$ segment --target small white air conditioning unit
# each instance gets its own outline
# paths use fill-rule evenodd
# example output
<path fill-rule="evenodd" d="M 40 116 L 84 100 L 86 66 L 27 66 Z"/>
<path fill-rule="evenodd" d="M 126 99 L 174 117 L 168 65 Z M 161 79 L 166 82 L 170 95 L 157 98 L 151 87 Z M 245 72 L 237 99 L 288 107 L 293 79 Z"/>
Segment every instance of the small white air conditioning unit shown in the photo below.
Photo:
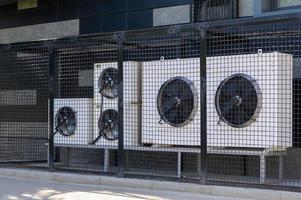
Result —
<path fill-rule="evenodd" d="M 201 118 L 200 113 L 200 58 L 194 58 L 192 59 L 183 59 L 165 60 L 145 62 L 143 64 L 142 83 L 142 143 L 146 144 L 161 145 L 171 145 L 200 146 L 200 122 Z"/>
<path fill-rule="evenodd" d="M 261 53 L 257 54 L 211 57 L 207 59 L 207 125 L 208 145 L 214 146 L 237 147 L 264 148 L 269 148 L 288 147 L 292 146 L 292 57 L 291 55 L 274 52 L 275 53 Z"/>
<path fill-rule="evenodd" d="M 72 99 L 54 99 L 54 146 L 63 146 L 70 147 L 74 146 L 78 147 L 83 146 L 87 146 L 91 138 L 93 127 L 92 123 L 93 113 L 92 107 L 93 107 L 92 101 L 94 100 L 87 98 L 76 98 Z"/>
<path fill-rule="evenodd" d="M 118 125 L 118 99 L 119 95 L 118 68 L 118 62 L 112 62 L 110 63 L 96 63 L 94 66 L 94 88 L 93 123 L 94 127 L 93 134 L 93 140 L 90 144 L 100 148 L 118 148 L 118 138 L 119 134 Z M 139 62 L 133 62 L 129 61 L 123 63 L 123 67 L 124 71 L 123 76 L 123 99 L 124 119 L 123 123 L 124 131 L 124 147 L 127 148 L 139 145 L 138 144 L 139 116 L 140 101 L 139 100 L 139 88 L 141 84 L 140 82 L 141 66 Z"/>

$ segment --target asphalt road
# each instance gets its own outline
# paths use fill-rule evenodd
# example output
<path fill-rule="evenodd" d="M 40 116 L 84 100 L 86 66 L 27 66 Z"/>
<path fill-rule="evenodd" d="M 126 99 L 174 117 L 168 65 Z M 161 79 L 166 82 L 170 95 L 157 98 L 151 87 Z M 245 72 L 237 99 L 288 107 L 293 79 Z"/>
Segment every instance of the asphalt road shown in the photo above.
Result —
<path fill-rule="evenodd" d="M 215 197 L 204 195 L 193 194 L 187 193 L 173 192 L 139 189 L 126 188 L 91 185 L 68 184 L 37 180 L 28 180 L 16 178 L 6 177 L 0 177 L 0 199 L 7 200 L 24 200 L 35 199 L 40 200 L 44 199 L 57 200 L 118 200 L 136 200 L 140 199 L 145 200 L 242 200 L 240 199 Z"/>

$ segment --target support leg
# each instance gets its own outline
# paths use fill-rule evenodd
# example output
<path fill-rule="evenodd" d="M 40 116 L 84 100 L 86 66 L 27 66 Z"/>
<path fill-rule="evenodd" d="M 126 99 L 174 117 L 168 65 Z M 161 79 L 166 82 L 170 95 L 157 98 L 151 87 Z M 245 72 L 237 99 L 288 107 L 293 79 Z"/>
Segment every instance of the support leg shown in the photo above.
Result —
<path fill-rule="evenodd" d="M 108 172 L 110 159 L 110 154 L 109 149 L 105 149 L 104 152 L 104 172 Z"/>
<path fill-rule="evenodd" d="M 60 164 L 61 162 L 64 166 L 68 166 L 69 168 L 70 164 L 70 148 L 68 147 L 64 148 L 60 148 Z"/>
<path fill-rule="evenodd" d="M 197 172 L 200 176 L 201 174 L 201 155 L 199 152 L 197 155 Z"/>
<path fill-rule="evenodd" d="M 177 172 L 177 177 L 180 178 L 181 178 L 182 174 L 181 173 L 182 161 L 182 157 L 181 152 L 178 152 L 178 157 Z"/>
<path fill-rule="evenodd" d="M 129 168 L 129 152 L 127 151 L 125 151 L 125 170 L 128 170 Z"/>
<path fill-rule="evenodd" d="M 265 183 L 266 179 L 266 157 L 263 155 L 261 155 L 260 158 L 260 183 Z"/>
<path fill-rule="evenodd" d="M 283 181 L 283 156 L 279 156 L 279 182 L 282 183 Z"/>

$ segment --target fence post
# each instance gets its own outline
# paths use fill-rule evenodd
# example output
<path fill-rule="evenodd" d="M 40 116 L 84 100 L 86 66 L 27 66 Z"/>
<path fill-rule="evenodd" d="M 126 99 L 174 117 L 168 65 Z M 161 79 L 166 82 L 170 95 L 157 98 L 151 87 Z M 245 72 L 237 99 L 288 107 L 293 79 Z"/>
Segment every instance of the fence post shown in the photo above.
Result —
<path fill-rule="evenodd" d="M 49 123 L 48 136 L 48 166 L 50 170 L 53 170 L 54 168 L 54 142 L 53 138 L 54 122 L 54 104 L 55 76 L 55 69 L 57 65 L 57 54 L 52 47 L 49 51 L 49 75 L 48 73 L 49 79 L 49 84 L 48 82 L 49 88 L 49 96 L 48 119 Z"/>
<path fill-rule="evenodd" d="M 120 177 L 123 177 L 124 173 L 124 140 L 123 113 L 123 48 L 124 36 L 121 32 L 116 34 L 117 44 L 117 49 L 118 69 L 118 81 L 119 85 L 118 92 L 118 174 L 116 174 Z"/>
<path fill-rule="evenodd" d="M 200 173 L 200 180 L 202 184 L 206 184 L 207 176 L 207 115 L 206 84 L 206 60 L 207 48 L 206 33 L 206 29 L 201 29 L 200 32 L 200 67 L 201 87 L 201 92 L 200 90 L 201 98 L 201 149 L 201 155 L 200 164 L 201 168 Z"/>

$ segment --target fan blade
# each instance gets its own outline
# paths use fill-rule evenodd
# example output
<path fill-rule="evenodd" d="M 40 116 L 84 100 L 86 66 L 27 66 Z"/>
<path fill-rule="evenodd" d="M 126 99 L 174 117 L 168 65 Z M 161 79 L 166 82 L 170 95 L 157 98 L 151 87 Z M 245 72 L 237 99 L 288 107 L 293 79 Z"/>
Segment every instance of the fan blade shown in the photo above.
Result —
<path fill-rule="evenodd" d="M 175 84 L 169 84 L 166 89 L 166 91 L 170 93 L 170 96 L 176 97 L 174 96 L 179 96 L 181 92 L 181 90 L 179 86 L 181 85 L 177 84 L 173 83 Z"/>
<path fill-rule="evenodd" d="M 118 70 L 115 68 L 109 68 L 105 71 L 107 71 L 108 77 L 109 78 L 114 82 L 118 81 Z"/>
<path fill-rule="evenodd" d="M 111 137 L 115 135 L 118 135 L 118 126 L 114 125 L 111 129 L 110 131 Z"/>
<path fill-rule="evenodd" d="M 118 139 L 118 125 L 115 124 L 117 123 L 113 123 L 113 127 L 110 127 L 103 131 L 104 138 L 108 140 L 114 140 Z"/>
<path fill-rule="evenodd" d="M 112 118 L 112 120 L 114 124 L 118 124 L 118 116 L 117 112 L 114 112 Z"/>
<path fill-rule="evenodd" d="M 71 134 L 73 134 L 75 131 L 76 130 L 76 126 L 74 125 L 67 125 L 66 127 L 68 128 L 66 128 L 68 133 Z"/>
<path fill-rule="evenodd" d="M 111 88 L 107 87 L 103 87 L 105 88 L 102 88 L 102 92 L 106 94 L 110 94 L 111 92 Z"/>
<path fill-rule="evenodd" d="M 71 125 L 75 125 L 76 123 L 76 122 L 75 118 L 71 117 L 73 118 L 69 118 L 66 122 L 66 123 L 68 126 Z"/>
<path fill-rule="evenodd" d="M 164 115 L 168 112 L 174 108 L 175 108 L 177 101 L 172 98 L 170 99 L 164 103 L 162 109 L 163 107 L 163 115 Z"/>
<path fill-rule="evenodd" d="M 224 102 L 222 108 L 221 106 L 222 112 L 228 112 L 233 108 L 236 106 L 239 101 L 240 100 L 236 97 L 238 96 L 236 96 L 232 97 L 229 101 Z"/>
<path fill-rule="evenodd" d="M 172 122 L 176 121 L 178 114 L 178 110 L 172 110 L 168 113 L 169 117 L 167 118 L 172 119 L 169 121 L 174 121 Z"/>
<path fill-rule="evenodd" d="M 104 115 L 104 119 L 103 117 L 104 121 L 105 122 L 106 122 L 110 120 L 111 119 L 111 115 L 110 112 L 105 112 Z"/>
<path fill-rule="evenodd" d="M 225 96 L 233 96 L 237 95 L 237 89 L 238 85 L 234 82 L 227 82 L 221 89 L 221 94 Z"/>
<path fill-rule="evenodd" d="M 250 86 L 250 88 L 246 90 L 246 88 L 242 93 L 241 91 L 241 96 L 244 102 L 245 101 L 250 102 L 257 101 L 257 94 L 255 88 L 252 86 Z"/>
<path fill-rule="evenodd" d="M 185 116 L 189 116 L 193 109 L 193 105 L 189 106 L 186 105 L 185 107 L 185 104 L 183 104 L 178 107 L 178 108 L 180 111 L 182 116 L 183 114 L 184 118 Z"/>
<path fill-rule="evenodd" d="M 192 93 L 184 95 L 182 95 L 182 97 L 180 99 L 182 103 L 186 105 L 190 103 L 193 104 L 194 102 L 194 97 Z"/>
<path fill-rule="evenodd" d="M 109 69 L 104 69 L 106 70 L 103 70 L 101 78 L 101 80 L 105 80 L 111 77 L 109 73 Z"/>
<path fill-rule="evenodd" d="M 113 68 L 107 68 L 105 71 L 108 78 L 113 78 L 114 76 L 114 72 Z"/>
<path fill-rule="evenodd" d="M 118 96 L 118 85 L 114 84 L 112 88 L 112 92 L 114 96 Z"/>

